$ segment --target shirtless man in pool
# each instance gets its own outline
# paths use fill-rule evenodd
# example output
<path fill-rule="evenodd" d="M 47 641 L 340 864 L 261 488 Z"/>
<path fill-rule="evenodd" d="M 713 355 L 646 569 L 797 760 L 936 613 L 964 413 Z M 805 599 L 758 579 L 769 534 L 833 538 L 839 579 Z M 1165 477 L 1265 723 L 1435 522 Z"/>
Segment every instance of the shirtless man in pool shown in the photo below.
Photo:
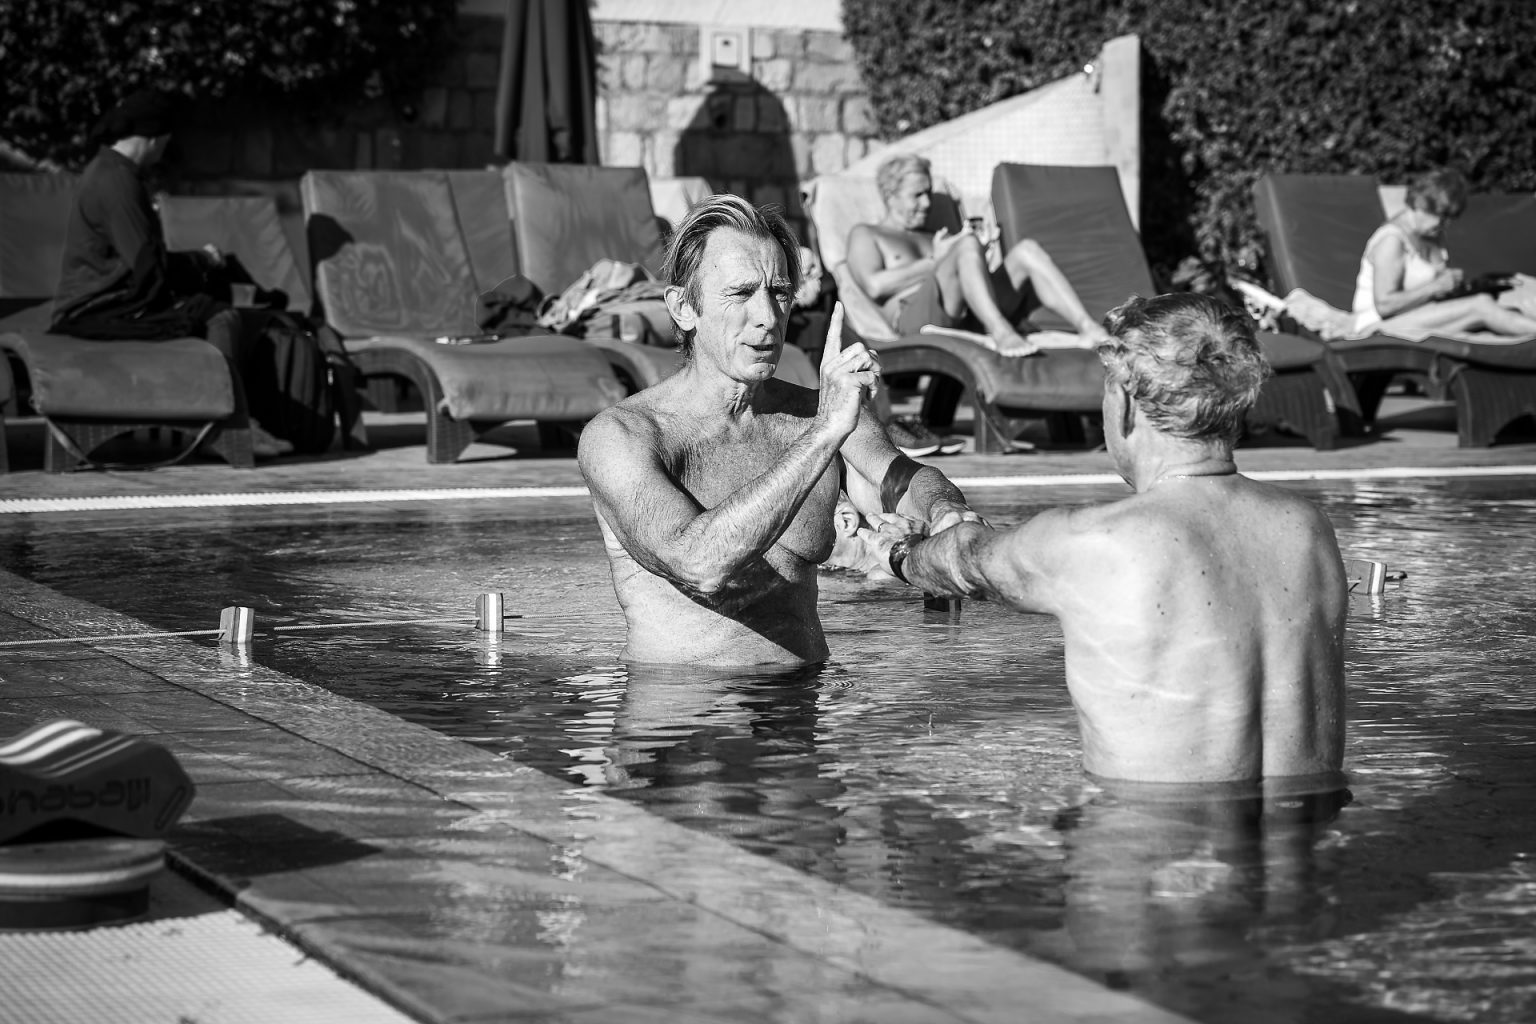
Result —
<path fill-rule="evenodd" d="M 895 574 L 932 593 L 988 596 L 1021 611 L 1054 614 L 1063 626 L 1067 686 L 1080 720 L 1085 770 L 1103 778 L 1149 782 L 1255 782 L 1312 775 L 1325 788 L 1341 767 L 1345 725 L 1343 655 L 1347 583 L 1332 527 L 1316 507 L 1293 492 L 1245 478 L 1237 472 L 1232 449 L 1268 369 L 1246 317 L 1206 296 L 1183 294 L 1131 300 L 1105 318 L 1113 340 L 1099 349 L 1106 368 L 1103 412 L 1106 447 L 1135 495 L 1108 504 L 1048 511 L 1013 529 L 996 531 L 963 524 L 932 540 L 914 539 L 905 524 L 880 521 L 863 535 L 883 551 Z"/>
<path fill-rule="evenodd" d="M 879 376 L 878 360 L 862 343 L 841 348 L 841 310 L 835 311 L 821 363 L 819 392 L 774 379 L 799 273 L 798 245 L 781 217 L 734 196 L 720 194 L 696 205 L 672 237 L 665 264 L 666 298 L 686 359 L 677 374 L 599 414 L 582 432 L 577 458 L 595 504 L 618 598 L 628 622 L 627 661 L 720 665 L 819 663 L 829 655 L 817 611 L 817 566 L 832 550 L 841 461 L 846 461 L 851 491 L 856 481 L 880 481 L 875 506 L 925 520 L 936 533 L 963 521 L 980 522 L 957 489 L 936 469 L 920 466 L 897 451 L 863 401 Z"/>

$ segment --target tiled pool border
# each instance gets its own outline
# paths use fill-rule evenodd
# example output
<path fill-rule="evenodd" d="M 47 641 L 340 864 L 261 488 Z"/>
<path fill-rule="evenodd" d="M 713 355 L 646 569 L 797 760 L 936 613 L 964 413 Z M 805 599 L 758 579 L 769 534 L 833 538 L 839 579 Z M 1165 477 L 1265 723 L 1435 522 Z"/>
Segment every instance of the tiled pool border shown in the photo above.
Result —
<path fill-rule="evenodd" d="M 209 642 L 155 639 L 0 649 L 0 708 L 8 735 L 34 720 L 68 716 L 156 738 L 178 754 L 200 793 L 172 840 L 174 862 L 342 973 L 402 1009 L 426 1021 L 751 1020 L 1014 1021 L 1170 1024 L 1185 1019 L 1052 965 L 993 945 L 669 822 L 628 803 L 565 785 L 550 776 L 263 667 Z M 434 914 L 430 901 L 440 892 L 479 893 L 508 917 L 573 909 L 587 917 L 586 933 L 613 938 L 581 976 L 549 982 L 549 940 L 498 941 Z M 139 620 L 77 600 L 0 569 L 0 638 L 112 635 L 149 630 Z M 676 984 L 649 954 L 658 950 L 674 961 L 700 965 Z M 463 846 L 466 856 L 438 857 L 445 844 Z"/>

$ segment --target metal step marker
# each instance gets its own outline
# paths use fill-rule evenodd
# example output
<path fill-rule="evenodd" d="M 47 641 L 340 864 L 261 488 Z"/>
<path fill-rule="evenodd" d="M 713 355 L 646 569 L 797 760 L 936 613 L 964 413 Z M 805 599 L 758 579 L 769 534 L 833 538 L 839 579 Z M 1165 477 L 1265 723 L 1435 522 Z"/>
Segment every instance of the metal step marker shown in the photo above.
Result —
<path fill-rule="evenodd" d="M 240 648 L 250 646 L 254 631 L 254 613 L 252 608 L 241 606 L 229 606 L 222 609 L 220 619 L 218 641 L 221 646 Z"/>
<path fill-rule="evenodd" d="M 475 606 L 476 610 L 475 629 L 482 632 L 500 634 L 504 632 L 504 594 L 500 592 L 484 592 L 477 596 Z"/>

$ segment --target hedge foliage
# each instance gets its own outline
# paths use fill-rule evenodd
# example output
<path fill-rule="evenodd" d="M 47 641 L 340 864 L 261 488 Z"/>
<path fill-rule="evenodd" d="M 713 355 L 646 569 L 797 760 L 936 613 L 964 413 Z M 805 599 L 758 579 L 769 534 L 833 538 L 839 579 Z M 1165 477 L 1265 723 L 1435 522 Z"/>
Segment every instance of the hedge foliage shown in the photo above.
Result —
<path fill-rule="evenodd" d="M 284 107 L 323 117 L 373 91 L 398 98 L 410 95 L 437 61 L 456 16 L 457 0 L 2 0 L 0 14 L 0 137 L 30 156 L 70 166 L 79 164 L 93 149 L 90 133 L 99 117 L 135 88 L 153 86 L 173 90 L 211 111 L 280 100 Z"/>
<path fill-rule="evenodd" d="M 1225 268 L 1254 269 L 1262 250 L 1253 215 L 1249 186 L 1264 172 L 1369 173 L 1386 182 L 1401 182 L 1417 170 L 1446 165 L 1462 168 L 1478 190 L 1536 191 L 1536 1 L 1516 0 L 1224 0 L 1219 4 L 1174 0 L 843 0 L 843 19 L 885 137 L 897 137 L 1079 71 L 1112 37 L 1135 32 L 1144 44 L 1142 234 L 1154 267 L 1163 275 L 1188 254 Z"/>

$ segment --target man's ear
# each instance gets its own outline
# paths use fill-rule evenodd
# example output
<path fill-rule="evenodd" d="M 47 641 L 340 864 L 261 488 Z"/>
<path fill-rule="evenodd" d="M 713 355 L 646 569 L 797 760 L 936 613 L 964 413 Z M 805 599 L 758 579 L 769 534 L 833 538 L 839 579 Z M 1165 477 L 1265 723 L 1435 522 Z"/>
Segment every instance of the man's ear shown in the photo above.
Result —
<path fill-rule="evenodd" d="M 1136 414 L 1136 403 L 1128 390 L 1122 384 L 1120 388 L 1122 401 L 1121 432 L 1122 436 L 1129 437 L 1133 431 Z"/>
<path fill-rule="evenodd" d="M 854 537 L 862 523 L 862 518 L 857 509 L 847 502 L 839 502 L 834 511 L 834 527 L 837 534 L 843 537 Z"/>
<path fill-rule="evenodd" d="M 687 299 L 683 288 L 674 285 L 666 288 L 664 292 L 664 300 L 669 313 L 681 331 L 688 332 L 694 330 L 697 318 L 697 314 Z"/>

